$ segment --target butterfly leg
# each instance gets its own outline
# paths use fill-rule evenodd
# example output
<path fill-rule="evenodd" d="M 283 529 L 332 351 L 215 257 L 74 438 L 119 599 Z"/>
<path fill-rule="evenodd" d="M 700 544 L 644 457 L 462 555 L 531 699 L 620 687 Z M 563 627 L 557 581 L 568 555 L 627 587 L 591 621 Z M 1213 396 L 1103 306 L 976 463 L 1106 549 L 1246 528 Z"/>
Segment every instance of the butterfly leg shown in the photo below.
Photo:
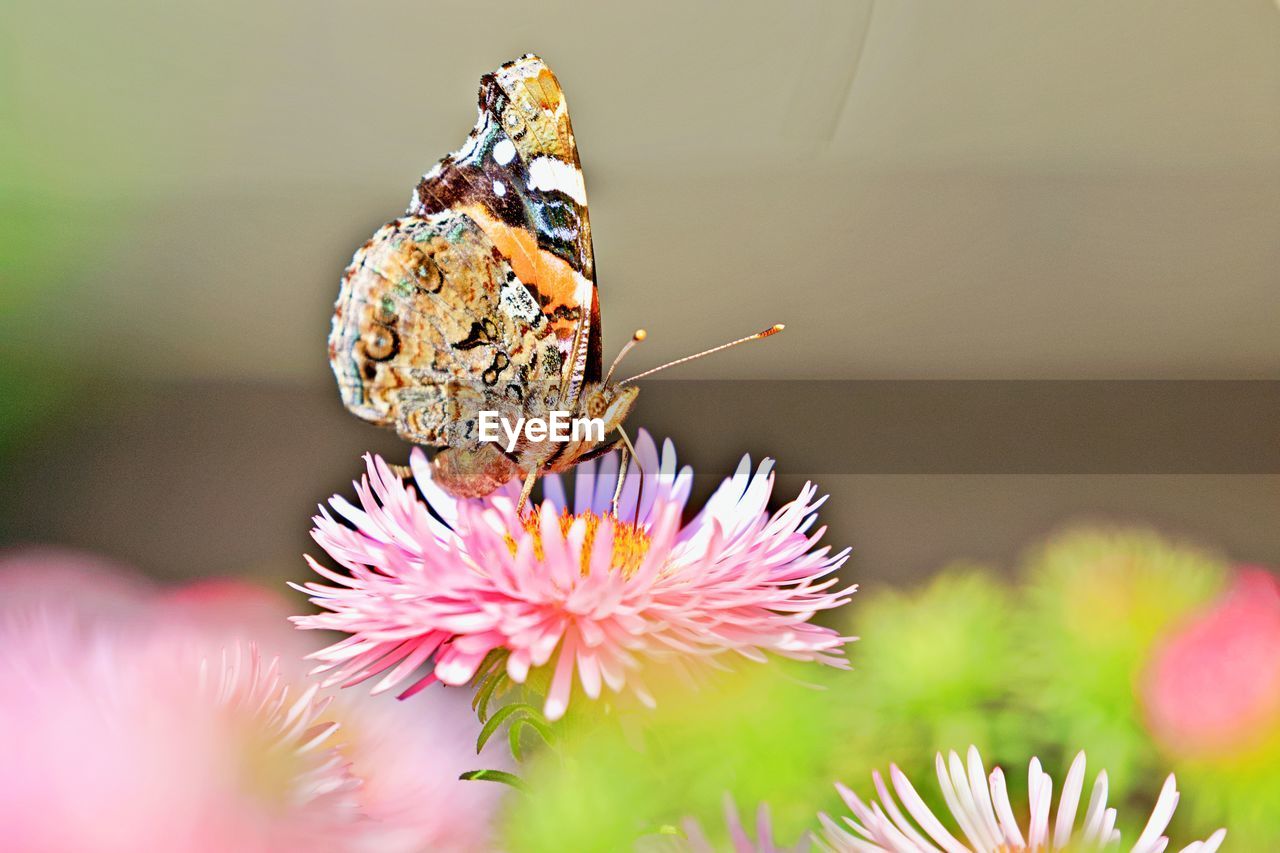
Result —
<path fill-rule="evenodd" d="M 617 480 L 611 503 L 611 512 L 615 518 L 619 518 L 619 505 L 622 492 L 624 487 L 626 474 L 628 470 L 630 458 L 630 451 L 628 445 L 624 443 L 618 447 L 620 456 Z"/>
<path fill-rule="evenodd" d="M 517 515 L 522 515 L 525 506 L 529 499 L 538 474 L 538 469 L 536 466 L 531 468 L 524 481 L 519 499 L 516 508 Z"/>

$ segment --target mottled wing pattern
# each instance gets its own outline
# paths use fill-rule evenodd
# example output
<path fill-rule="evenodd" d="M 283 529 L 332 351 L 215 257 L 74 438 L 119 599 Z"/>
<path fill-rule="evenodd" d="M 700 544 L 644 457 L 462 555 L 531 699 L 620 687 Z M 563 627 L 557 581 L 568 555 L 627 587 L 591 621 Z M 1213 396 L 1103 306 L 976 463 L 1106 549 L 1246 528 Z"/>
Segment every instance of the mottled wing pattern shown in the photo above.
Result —
<path fill-rule="evenodd" d="M 408 212 L 415 216 L 429 216 L 450 211 L 466 215 L 485 234 L 533 299 L 549 325 L 562 358 L 557 366 L 561 409 L 574 410 L 583 382 L 600 379 L 601 362 L 599 310 L 585 187 L 564 94 L 554 75 L 537 56 L 527 55 L 481 78 L 478 121 L 462 148 L 439 163 L 416 186 Z M 544 361 L 537 370 L 539 377 L 551 378 L 551 364 Z"/>
<path fill-rule="evenodd" d="M 346 408 L 370 422 L 393 427 L 405 438 L 419 444 L 460 447 L 477 444 L 477 413 L 483 409 L 497 410 L 513 420 L 528 410 L 547 411 L 558 392 L 557 382 L 542 379 L 545 373 L 558 379 L 563 358 L 553 328 L 500 252 L 469 216 L 448 211 L 425 217 L 411 216 L 393 221 L 379 230 L 357 253 L 344 275 L 329 341 L 330 359 Z"/>

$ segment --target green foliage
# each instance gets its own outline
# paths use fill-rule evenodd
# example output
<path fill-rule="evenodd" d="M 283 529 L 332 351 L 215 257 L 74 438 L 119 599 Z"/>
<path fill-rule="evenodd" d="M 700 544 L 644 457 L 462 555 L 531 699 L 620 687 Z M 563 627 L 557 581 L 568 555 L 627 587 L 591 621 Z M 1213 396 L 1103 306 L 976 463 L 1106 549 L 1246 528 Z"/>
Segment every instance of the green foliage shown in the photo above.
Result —
<path fill-rule="evenodd" d="M 1269 741 L 1246 754 L 1220 760 L 1173 761 L 1184 799 L 1182 819 L 1197 832 L 1206 833 L 1220 826 L 1229 826 L 1228 847 L 1241 850 L 1280 850 L 1280 775 L 1276 772 L 1280 763 L 1280 730 L 1276 730 Z"/>
<path fill-rule="evenodd" d="M 654 711 L 618 708 L 607 724 L 581 725 L 526 766 L 530 796 L 512 802 L 505 848 L 513 851 L 630 850 L 636 839 L 692 816 L 700 820 L 710 839 L 724 840 L 723 795 L 729 790 L 744 811 L 754 811 L 757 802 L 770 803 L 778 839 L 788 843 L 812 826 L 817 809 L 838 807 L 827 771 L 835 713 L 837 709 L 826 686 L 833 674 L 773 661 L 767 667 L 744 664 L 741 672 L 716 678 L 714 684 L 664 690 Z"/>
<path fill-rule="evenodd" d="M 6 463 L 85 390 L 87 369 L 76 361 L 85 359 L 83 342 L 69 330 L 85 312 L 76 304 L 77 293 L 92 283 L 94 265 L 116 238 L 128 213 L 120 203 L 115 203 L 110 217 L 63 198 L 17 189 L 11 164 L 0 163 L 0 400 L 0 463 Z M 102 365 L 94 359 L 94 369 L 101 373 Z"/>
<path fill-rule="evenodd" d="M 917 591 L 880 590 L 851 605 L 851 630 L 862 638 L 850 653 L 856 669 L 840 680 L 835 690 L 843 708 L 832 744 L 832 775 L 860 793 L 871 794 L 870 772 L 895 763 L 919 783 L 918 790 L 932 806 L 944 807 L 933 780 L 935 753 L 977 745 L 986 760 L 1012 767 L 1027 762 L 1031 722 L 1010 705 L 1014 642 L 1008 615 L 1015 606 L 1013 594 L 988 569 L 959 563 L 943 571 L 931 582 Z M 1022 777 L 1011 773 L 1015 790 Z"/>
<path fill-rule="evenodd" d="M 714 843 L 724 843 L 723 797 L 727 791 L 744 813 L 767 801 L 774 814 L 777 841 L 787 844 L 815 826 L 816 812 L 846 813 L 831 785 L 840 779 L 861 795 L 872 796 L 871 771 L 898 764 L 930 805 L 945 811 L 935 780 L 934 753 L 977 745 L 987 763 L 1004 766 L 1017 813 L 1024 813 L 1026 763 L 1035 754 L 1060 784 L 1067 765 L 1080 748 L 1089 753 L 1089 779 L 1105 766 L 1127 838 L 1133 839 L 1134 822 L 1144 821 L 1169 770 L 1176 769 L 1184 796 L 1171 830 L 1178 836 L 1204 835 L 1223 824 L 1249 849 L 1280 849 L 1280 831 L 1268 826 L 1280 805 L 1280 784 L 1271 779 L 1280 746 L 1264 761 L 1238 761 L 1231 766 L 1177 765 L 1159 755 L 1144 727 L 1134 690 L 1157 640 L 1219 591 L 1229 571 L 1225 560 L 1143 530 L 1074 529 L 1055 537 L 1029 554 L 1015 584 L 982 567 L 957 563 L 916 590 L 880 589 L 854 597 L 841 628 L 862 638 L 850 647 L 851 672 L 780 663 L 749 668 L 696 690 L 669 686 L 655 711 L 583 701 L 556 732 L 555 750 L 542 749 L 526 766 L 530 795 L 511 800 L 505 848 L 515 851 L 630 849 L 637 839 L 694 817 Z"/>
<path fill-rule="evenodd" d="M 1122 797 L 1138 781 L 1150 786 L 1165 769 L 1157 760 L 1137 705 L 1136 686 L 1155 641 L 1192 609 L 1205 603 L 1222 587 L 1228 568 L 1223 559 L 1195 548 L 1170 542 L 1152 531 L 1076 529 L 1057 536 L 1031 554 L 1025 567 L 1026 593 L 1016 621 L 1022 652 L 1016 684 L 1025 707 L 1044 718 L 1042 749 L 1087 750 L 1093 765 L 1107 767 L 1113 790 Z"/>
<path fill-rule="evenodd" d="M 501 783 L 522 791 L 526 790 L 524 782 L 515 774 L 505 771 L 490 769 L 479 769 L 462 773 L 458 778 L 464 781 L 484 781 Z"/>

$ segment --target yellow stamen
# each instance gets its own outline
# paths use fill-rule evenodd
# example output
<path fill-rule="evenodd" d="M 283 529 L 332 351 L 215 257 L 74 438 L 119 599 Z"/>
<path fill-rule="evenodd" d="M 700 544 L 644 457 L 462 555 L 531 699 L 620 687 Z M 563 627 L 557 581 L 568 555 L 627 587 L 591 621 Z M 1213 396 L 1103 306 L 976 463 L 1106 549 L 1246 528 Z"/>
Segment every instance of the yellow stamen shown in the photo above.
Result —
<path fill-rule="evenodd" d="M 601 524 L 607 520 L 613 531 L 612 554 L 610 569 L 621 572 L 628 579 L 638 570 L 650 546 L 650 537 L 644 530 L 633 524 L 608 516 L 600 516 L 590 511 L 576 516 L 566 511 L 559 516 L 561 534 L 566 536 L 576 520 L 583 519 L 587 523 L 579 560 L 582 576 L 590 574 L 590 560 L 594 541 Z M 540 561 L 546 559 L 540 532 L 540 516 L 536 513 L 531 513 L 523 519 L 524 527 L 532 537 L 535 558 Z M 514 557 L 518 549 L 518 542 L 508 533 L 505 537 L 508 548 Z"/>

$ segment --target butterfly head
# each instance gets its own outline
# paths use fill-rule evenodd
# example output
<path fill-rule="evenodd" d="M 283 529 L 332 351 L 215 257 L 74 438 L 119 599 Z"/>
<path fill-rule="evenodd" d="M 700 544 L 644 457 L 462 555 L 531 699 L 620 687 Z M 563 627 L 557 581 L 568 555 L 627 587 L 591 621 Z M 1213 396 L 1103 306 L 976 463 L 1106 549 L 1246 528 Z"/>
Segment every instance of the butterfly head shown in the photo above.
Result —
<path fill-rule="evenodd" d="M 546 468 L 551 471 L 565 471 L 580 461 L 598 457 L 612 448 L 622 425 L 628 416 L 640 390 L 634 386 L 623 387 L 605 382 L 584 385 L 574 417 L 598 419 L 600 428 L 589 428 L 582 439 L 575 438 L 560 451 L 556 452 Z"/>
<path fill-rule="evenodd" d="M 640 389 L 634 386 L 621 386 L 614 384 L 600 383 L 586 386 L 583 391 L 579 407 L 582 415 L 603 421 L 606 435 L 615 431 L 623 424 L 635 402 Z"/>

